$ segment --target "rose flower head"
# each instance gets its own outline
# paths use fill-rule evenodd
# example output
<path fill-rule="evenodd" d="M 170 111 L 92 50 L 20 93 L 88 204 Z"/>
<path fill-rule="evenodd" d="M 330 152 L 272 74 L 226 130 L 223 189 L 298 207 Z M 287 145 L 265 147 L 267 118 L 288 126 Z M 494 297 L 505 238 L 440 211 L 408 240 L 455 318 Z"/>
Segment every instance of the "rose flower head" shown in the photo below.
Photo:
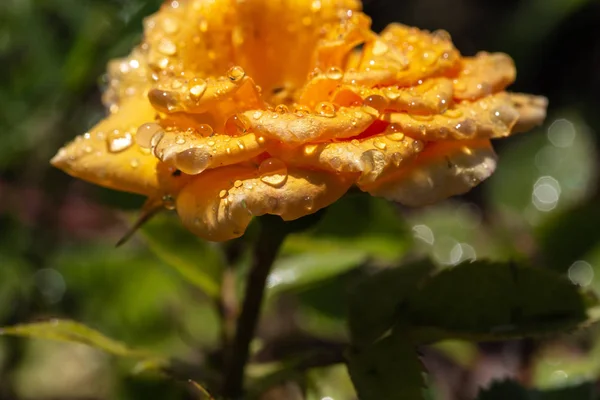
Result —
<path fill-rule="evenodd" d="M 167 2 L 144 22 L 144 40 L 128 57 L 111 61 L 108 67 L 109 86 L 102 97 L 110 115 L 60 150 L 51 163 L 73 176 L 104 186 L 147 196 L 146 209 L 175 208 L 184 225 L 196 235 L 217 242 L 241 236 L 254 215 L 275 214 L 286 220 L 297 219 L 334 203 L 354 185 L 362 191 L 410 206 L 426 205 L 467 191 L 491 175 L 497 162 L 490 140 L 527 130 L 544 121 L 547 101 L 542 97 L 505 92 L 505 88 L 514 81 L 516 72 L 512 59 L 505 54 L 480 52 L 473 57 L 462 57 L 446 31 L 429 32 L 394 23 L 378 34 L 370 30 L 370 21 L 356 0 L 183 0 Z"/>

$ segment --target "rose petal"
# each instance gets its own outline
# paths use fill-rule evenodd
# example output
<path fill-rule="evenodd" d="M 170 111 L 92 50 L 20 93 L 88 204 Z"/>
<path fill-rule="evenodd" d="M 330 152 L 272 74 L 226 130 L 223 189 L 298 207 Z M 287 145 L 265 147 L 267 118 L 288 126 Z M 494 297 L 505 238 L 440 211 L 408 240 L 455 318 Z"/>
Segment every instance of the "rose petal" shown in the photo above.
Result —
<path fill-rule="evenodd" d="M 491 175 L 495 169 L 496 163 L 496 157 L 489 140 L 434 142 L 427 145 L 424 151 L 406 165 L 368 185 L 358 185 L 361 189 L 375 196 L 380 196 L 410 206 L 419 206 L 431 204 L 455 195 L 465 193 Z"/>
<path fill-rule="evenodd" d="M 494 53 L 480 52 L 474 57 L 466 57 L 461 60 L 461 70 L 458 76 L 454 81 L 454 97 L 457 99 L 463 99 L 474 100 L 503 90 L 515 80 L 516 75 L 516 71 L 513 60 L 507 55 L 502 53 Z"/>
<path fill-rule="evenodd" d="M 507 94 L 503 92 L 492 96 L 485 97 L 475 102 L 463 102 L 439 115 L 423 116 L 401 113 L 395 113 L 389 114 L 389 121 L 398 125 L 399 130 L 412 137 L 430 141 L 435 140 L 452 139 L 495 138 L 509 136 L 520 115 Z"/>
<path fill-rule="evenodd" d="M 332 142 L 315 144 L 306 144 L 297 148 L 283 147 L 270 152 L 285 160 L 290 164 L 348 174 L 356 174 L 360 182 L 371 182 L 390 169 L 401 168 L 417 153 L 423 149 L 423 143 L 406 136 L 400 132 L 387 131 L 386 133 L 347 141 Z"/>
<path fill-rule="evenodd" d="M 250 130 L 260 135 L 292 144 L 325 141 L 336 138 L 346 138 L 358 135 L 369 127 L 376 118 L 376 116 L 358 107 L 347 108 L 343 107 L 335 111 L 333 104 L 322 104 L 321 110 L 317 105 L 317 114 L 311 114 L 295 112 L 280 113 L 275 111 L 248 111 L 243 113 L 244 121 Z"/>
<path fill-rule="evenodd" d="M 232 137 L 228 135 L 213 135 L 205 138 L 193 131 L 174 131 L 166 131 L 163 137 L 154 148 L 154 153 L 161 161 L 169 163 L 186 174 L 193 175 L 199 174 L 205 170 L 238 163 L 246 161 L 264 152 L 265 142 L 264 138 L 257 138 L 254 133 L 250 133 L 236 137 Z"/>
<path fill-rule="evenodd" d="M 364 50 L 363 60 L 359 71 L 382 70 L 396 70 L 395 85 L 406 86 L 416 84 L 421 80 L 432 76 L 441 74 L 455 66 L 460 56 L 459 52 L 455 49 L 447 32 L 439 31 L 432 33 L 395 23 L 389 25 L 381 32 L 379 40 L 366 44 Z"/>
<path fill-rule="evenodd" d="M 118 111 L 119 104 L 129 98 L 136 97 L 145 97 L 151 85 L 151 71 L 147 63 L 146 57 L 139 48 L 135 48 L 128 57 L 113 60 L 108 63 L 107 80 L 107 88 L 102 96 L 103 104 L 113 113 Z"/>
<path fill-rule="evenodd" d="M 237 79 L 224 76 L 217 78 L 207 78 L 206 80 L 199 78 L 184 79 L 165 77 L 159 85 L 151 90 L 148 95 L 150 101 L 156 110 L 165 113 L 173 113 L 184 112 L 196 114 L 205 113 L 214 113 L 227 114 L 231 111 L 235 112 L 250 109 L 263 108 L 264 104 L 253 80 L 245 75 L 244 71 L 238 67 L 231 70 L 239 74 Z"/>
<path fill-rule="evenodd" d="M 343 106 L 349 106 L 358 100 L 362 101 L 372 96 L 378 96 L 384 99 L 385 106 L 385 111 L 400 112 L 409 112 L 415 114 L 437 114 L 443 112 L 452 106 L 452 95 L 453 89 L 452 80 L 445 78 L 433 78 L 420 85 L 408 88 L 404 88 L 396 86 L 390 86 L 383 88 L 371 88 L 347 85 L 338 88 L 334 94 L 332 101 L 336 104 Z"/>
<path fill-rule="evenodd" d="M 323 29 L 325 33 L 324 37 L 318 42 L 314 51 L 312 64 L 313 68 L 317 68 L 325 72 L 332 68 L 346 69 L 349 57 L 351 56 L 355 47 L 365 42 L 374 40 L 376 36 L 370 29 L 371 23 L 371 19 L 363 13 L 354 13 L 352 16 L 341 23 L 333 23 Z"/>
<path fill-rule="evenodd" d="M 253 216 L 268 214 L 280 215 L 284 220 L 293 220 L 312 213 L 331 204 L 341 197 L 351 185 L 351 181 L 345 180 L 343 176 L 322 172 L 298 169 L 282 170 L 280 175 L 261 176 L 259 168 L 236 165 L 207 171 L 193 179 L 190 184 L 184 187 L 177 197 L 177 211 L 184 225 L 196 235 L 211 241 L 225 241 L 242 235 Z"/>
<path fill-rule="evenodd" d="M 220 0 L 216 1 L 168 1 L 163 4 L 160 11 L 146 18 L 144 22 L 144 42 L 139 46 L 146 51 L 149 64 L 157 75 L 179 76 L 183 72 L 191 72 L 200 77 L 218 76 L 229 68 L 234 55 L 234 47 L 231 39 L 236 20 L 236 0 Z"/>
<path fill-rule="evenodd" d="M 512 102 L 519 114 L 519 118 L 516 125 L 513 128 L 513 132 L 517 133 L 526 132 L 543 123 L 546 117 L 546 111 L 548 104 L 548 99 L 544 97 L 518 93 L 508 93 Z"/>
<path fill-rule="evenodd" d="M 329 23 L 338 25 L 349 19 L 352 11 L 360 8 L 360 2 L 353 0 L 284 0 L 280 1 L 262 0 L 236 2 L 237 19 L 232 38 L 235 48 L 235 61 L 246 69 L 249 75 L 253 76 L 261 86 L 267 99 L 273 93 L 285 88 L 298 88 L 302 86 L 311 67 L 313 51 L 322 33 L 321 29 Z"/>
<path fill-rule="evenodd" d="M 135 142 L 136 129 L 144 123 L 154 120 L 155 112 L 145 98 L 137 97 L 123 102 L 118 112 L 111 114 L 97 125 L 88 133 L 79 136 L 60 150 L 51 161 L 54 166 L 63 170 L 72 176 L 86 180 L 96 184 L 118 190 L 143 194 L 150 196 L 155 194 L 158 190 L 157 175 L 156 171 L 158 160 L 148 151 L 141 149 Z"/>

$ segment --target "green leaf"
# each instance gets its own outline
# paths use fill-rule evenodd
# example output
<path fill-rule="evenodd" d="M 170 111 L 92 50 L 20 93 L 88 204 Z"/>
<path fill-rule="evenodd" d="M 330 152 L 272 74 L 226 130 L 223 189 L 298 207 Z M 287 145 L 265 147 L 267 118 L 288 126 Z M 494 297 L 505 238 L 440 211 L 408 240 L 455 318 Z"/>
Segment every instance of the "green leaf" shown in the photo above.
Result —
<path fill-rule="evenodd" d="M 84 344 L 102 350 L 111 354 L 123 357 L 140 358 L 151 358 L 153 355 L 145 351 L 131 349 L 126 345 L 118 341 L 111 339 L 96 331 L 84 325 L 70 320 L 53 319 L 49 321 L 17 325 L 8 327 L 0 328 L 0 335 L 6 335 L 68 342 Z"/>
<path fill-rule="evenodd" d="M 297 290 L 304 289 L 320 282 L 359 266 L 366 261 L 366 255 L 360 250 L 341 252 L 336 251 L 316 252 L 309 252 L 302 254 L 292 255 L 280 257 L 274 264 L 273 271 L 268 278 L 269 295 L 293 289 Z"/>
<path fill-rule="evenodd" d="M 361 251 L 366 255 L 376 260 L 389 261 L 396 260 L 407 252 L 412 244 L 412 238 L 409 231 L 392 204 L 383 199 L 362 194 L 346 196 L 327 208 L 326 212 L 322 219 L 317 223 L 315 228 L 306 233 L 290 235 L 283 246 L 283 253 L 297 253 L 339 250 L 340 251 Z"/>
<path fill-rule="evenodd" d="M 413 291 L 417 290 L 419 283 L 436 268 L 429 260 L 425 260 L 400 267 L 384 269 L 360 282 L 351 292 L 349 300 L 349 324 L 353 345 L 366 345 L 380 337 L 393 326 L 398 316 L 398 312 L 400 307 Z"/>
<path fill-rule="evenodd" d="M 405 334 L 395 332 L 365 348 L 353 350 L 349 355 L 348 368 L 352 381 L 361 400 L 422 400 L 425 385 L 420 363 L 414 346 Z"/>
<path fill-rule="evenodd" d="M 218 250 L 211 244 L 199 239 L 183 228 L 180 222 L 175 220 L 171 215 L 156 215 L 142 229 L 143 234 L 147 241 L 151 250 L 166 263 L 173 268 L 190 283 L 202 290 L 209 296 L 215 298 L 219 296 L 220 290 L 220 277 L 222 269 L 222 260 Z"/>
<path fill-rule="evenodd" d="M 550 271 L 504 263 L 493 263 L 480 261 L 444 270 L 424 283 L 420 290 L 409 299 L 405 314 L 414 328 L 415 341 L 426 342 L 455 338 L 481 341 L 505 338 L 547 334 L 574 329 L 588 319 L 586 299 L 582 293 L 564 277 Z"/>

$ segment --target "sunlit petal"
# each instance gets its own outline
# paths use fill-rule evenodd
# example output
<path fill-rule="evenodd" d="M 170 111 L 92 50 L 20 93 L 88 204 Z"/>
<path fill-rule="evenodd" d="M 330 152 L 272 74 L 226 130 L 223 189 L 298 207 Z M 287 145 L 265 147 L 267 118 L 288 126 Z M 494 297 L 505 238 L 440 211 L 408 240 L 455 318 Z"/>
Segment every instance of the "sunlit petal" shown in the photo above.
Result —
<path fill-rule="evenodd" d="M 184 225 L 192 232 L 211 241 L 222 241 L 231 239 L 242 235 L 253 216 L 268 214 L 280 215 L 284 220 L 293 220 L 314 212 L 333 203 L 345 193 L 352 182 L 334 174 L 300 169 L 288 168 L 279 160 L 274 160 L 269 167 L 231 166 L 208 171 L 195 177 L 177 196 L 177 211 Z M 262 162 L 269 163 L 269 159 Z"/>

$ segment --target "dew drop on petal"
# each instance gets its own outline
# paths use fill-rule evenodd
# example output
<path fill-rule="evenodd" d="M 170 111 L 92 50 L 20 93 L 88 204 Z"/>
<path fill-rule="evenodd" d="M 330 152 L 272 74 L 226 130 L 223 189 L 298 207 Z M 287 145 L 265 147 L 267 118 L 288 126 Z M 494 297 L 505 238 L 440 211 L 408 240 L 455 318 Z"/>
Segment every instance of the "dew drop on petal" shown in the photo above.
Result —
<path fill-rule="evenodd" d="M 239 66 L 234 66 L 228 70 L 227 75 L 230 81 L 235 82 L 237 82 L 244 78 L 245 74 L 245 71 Z"/>
<path fill-rule="evenodd" d="M 236 136 L 242 134 L 246 131 L 246 127 L 238 116 L 239 115 L 231 115 L 225 123 L 224 129 L 225 133 L 232 136 Z"/>
<path fill-rule="evenodd" d="M 319 115 L 326 117 L 331 118 L 335 117 L 336 113 L 335 111 L 335 107 L 332 103 L 326 102 L 321 102 L 316 106 L 316 110 Z"/>
<path fill-rule="evenodd" d="M 343 72 L 340 68 L 336 67 L 332 67 L 327 71 L 326 75 L 329 79 L 336 80 L 340 80 L 343 76 Z"/>
<path fill-rule="evenodd" d="M 195 100 L 199 99 L 204 93 L 205 92 L 207 87 L 207 83 L 204 79 L 198 78 L 194 78 L 189 81 L 188 87 L 189 85 L 189 93 L 191 98 Z"/>
<path fill-rule="evenodd" d="M 401 154 L 402 153 L 396 152 L 392 154 L 391 159 L 391 160 L 396 167 L 398 167 L 399 166 L 403 159 L 403 158 Z"/>
<path fill-rule="evenodd" d="M 200 124 L 197 128 L 198 133 L 202 136 L 204 137 L 208 137 L 212 135 L 214 132 L 211 126 L 207 124 Z"/>
<path fill-rule="evenodd" d="M 234 183 L 234 187 L 237 188 L 241 187 L 243 184 L 244 183 L 240 180 L 236 180 Z"/>
<path fill-rule="evenodd" d="M 385 150 L 387 146 L 384 142 L 377 139 L 373 141 L 373 145 L 377 148 L 381 150 Z"/>
<path fill-rule="evenodd" d="M 162 197 L 163 206 L 167 209 L 170 210 L 174 210 L 176 207 L 175 199 L 171 195 L 167 194 Z"/>
<path fill-rule="evenodd" d="M 386 99 L 382 96 L 378 95 L 371 95 L 364 99 L 364 105 L 368 107 L 370 107 L 380 112 L 384 110 L 387 107 L 388 103 Z"/>
<path fill-rule="evenodd" d="M 197 147 L 193 147 L 176 154 L 173 161 L 174 166 L 186 174 L 191 175 L 195 175 L 200 173 L 206 169 L 211 159 L 211 155 Z"/>
<path fill-rule="evenodd" d="M 309 114 L 310 114 L 310 110 L 307 106 L 303 105 L 295 105 L 294 110 L 295 115 L 299 117 L 303 117 Z"/>
<path fill-rule="evenodd" d="M 270 185 L 275 187 L 279 187 L 283 185 L 287 179 L 287 173 L 288 175 L 287 167 L 285 163 L 279 159 L 275 158 L 268 158 L 261 163 L 258 170 L 260 176 L 260 180 Z"/>
<path fill-rule="evenodd" d="M 125 150 L 130 147 L 133 143 L 133 138 L 130 132 L 122 132 L 118 130 L 113 130 L 115 131 L 109 133 L 106 138 L 108 147 L 108 150 L 112 153 L 117 153 Z"/>
<path fill-rule="evenodd" d="M 422 141 L 416 140 L 415 140 L 412 145 L 415 152 L 421 152 L 424 148 L 424 144 Z"/>
<path fill-rule="evenodd" d="M 159 124 L 155 123 L 147 123 L 140 126 L 137 131 L 135 138 L 138 145 L 143 148 L 148 148 L 152 147 L 152 140 L 155 135 L 163 132 L 163 128 Z"/>
<path fill-rule="evenodd" d="M 287 105 L 282 104 L 275 106 L 275 112 L 277 112 L 279 114 L 285 114 L 289 112 Z"/>
<path fill-rule="evenodd" d="M 228 195 L 228 191 L 226 190 L 221 190 L 219 193 L 219 197 L 222 199 L 226 198 Z"/>

